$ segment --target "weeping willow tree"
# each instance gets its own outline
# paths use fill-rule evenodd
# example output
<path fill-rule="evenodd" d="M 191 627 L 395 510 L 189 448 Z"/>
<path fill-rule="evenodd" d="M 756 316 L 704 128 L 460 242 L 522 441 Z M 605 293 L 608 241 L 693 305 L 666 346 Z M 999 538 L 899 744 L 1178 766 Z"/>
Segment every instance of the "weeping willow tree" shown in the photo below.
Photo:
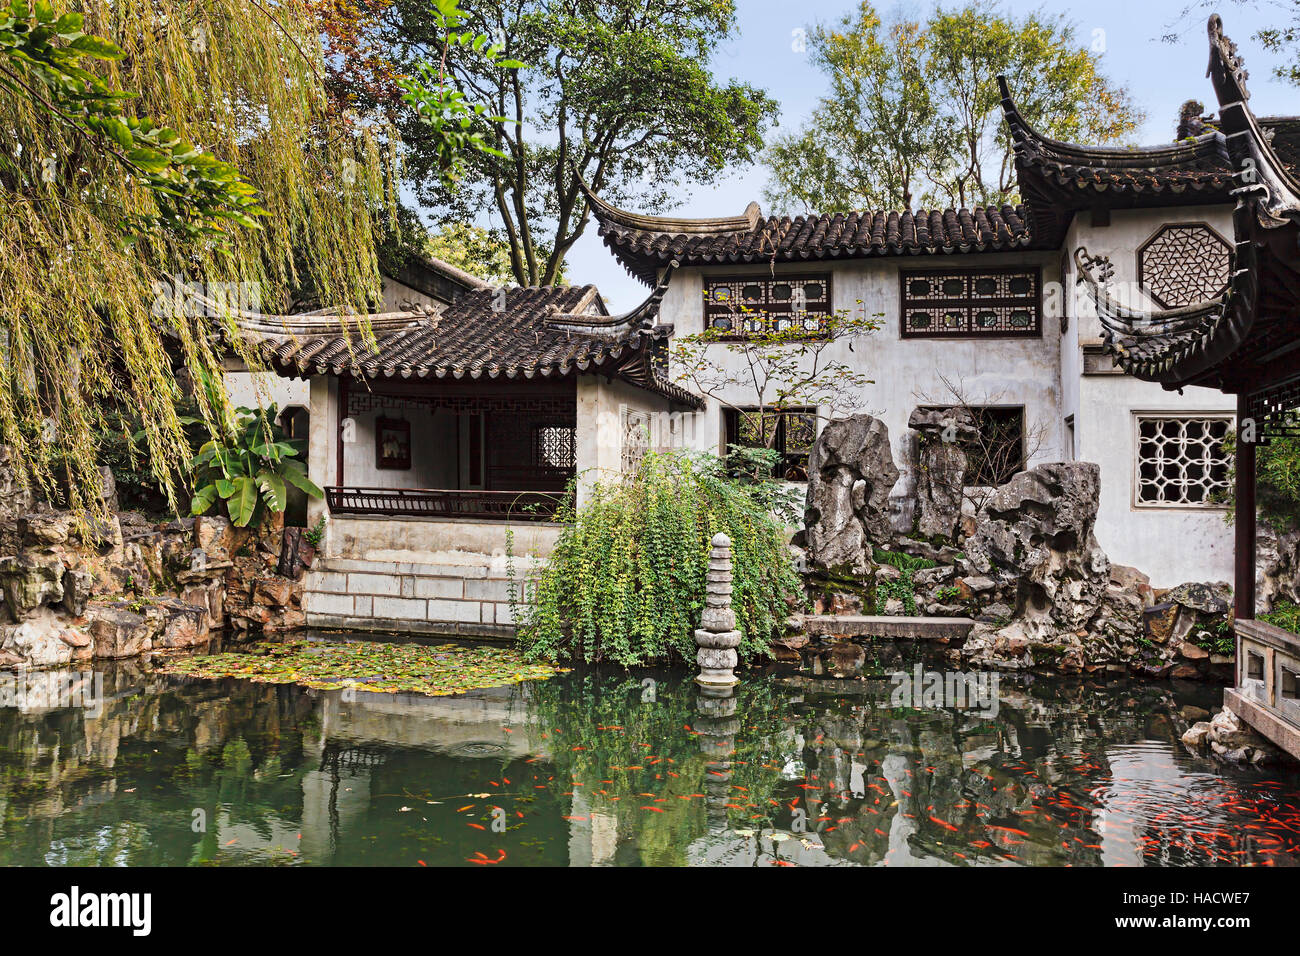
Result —
<path fill-rule="evenodd" d="M 331 110 L 325 91 L 317 22 L 306 0 L 78 0 L 74 9 L 58 9 L 48 0 L 0 0 L 0 350 L 0 441 L 10 446 L 20 480 L 86 516 L 101 512 L 95 438 L 109 428 L 107 410 L 127 408 L 142 428 L 142 454 L 175 509 L 191 451 L 176 410 L 186 379 L 220 380 L 222 341 L 254 368 L 259 358 L 238 334 L 229 305 L 246 300 L 268 312 L 287 312 L 306 289 L 317 304 L 364 312 L 377 297 L 376 226 L 392 209 L 392 149 L 386 131 Z M 191 393 L 213 432 L 230 412 L 221 390 Z M 179 281 L 208 293 L 205 298 L 177 295 Z"/>

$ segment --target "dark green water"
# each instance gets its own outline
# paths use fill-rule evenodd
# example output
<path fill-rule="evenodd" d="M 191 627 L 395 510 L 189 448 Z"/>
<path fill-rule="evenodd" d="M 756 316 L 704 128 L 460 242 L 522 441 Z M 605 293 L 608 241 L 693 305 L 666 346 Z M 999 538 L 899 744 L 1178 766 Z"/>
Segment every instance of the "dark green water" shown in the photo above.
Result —
<path fill-rule="evenodd" d="M 889 673 L 913 668 L 886 647 L 861 678 L 838 679 L 793 669 L 750 672 L 732 700 L 709 700 L 681 673 L 574 672 L 551 681 L 451 698 L 401 697 L 169 678 L 137 662 L 102 671 L 102 689 L 47 685 L 50 678 L 0 676 L 0 863 L 12 865 L 985 865 L 1289 865 L 1300 859 L 1300 779 L 1284 773 L 1230 772 L 1187 754 L 1176 739 L 1185 727 L 1217 704 L 1222 691 L 1202 686 L 1001 676 L 995 693 L 923 685 L 913 694 Z"/>

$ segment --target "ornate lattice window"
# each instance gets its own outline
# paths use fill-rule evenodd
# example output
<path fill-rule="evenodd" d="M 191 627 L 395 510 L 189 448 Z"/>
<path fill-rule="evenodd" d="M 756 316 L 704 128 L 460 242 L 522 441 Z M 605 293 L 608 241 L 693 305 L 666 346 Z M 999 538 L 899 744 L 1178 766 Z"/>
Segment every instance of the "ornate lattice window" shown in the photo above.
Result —
<path fill-rule="evenodd" d="M 705 319 L 707 327 L 716 330 L 722 339 L 742 339 L 771 331 L 803 333 L 813 338 L 822 333 L 831 309 L 831 282 L 829 273 L 791 275 L 711 278 L 705 280 Z"/>
<path fill-rule="evenodd" d="M 1136 420 L 1136 472 L 1135 503 L 1140 506 L 1219 507 L 1222 493 L 1228 490 L 1230 460 L 1222 444 L 1232 428 L 1232 419 L 1226 416 L 1204 417 L 1138 416 Z"/>
<path fill-rule="evenodd" d="M 576 463 L 576 451 L 575 446 L 576 428 L 564 425 L 541 425 L 534 429 L 534 465 L 549 468 L 574 468 Z"/>
<path fill-rule="evenodd" d="M 727 445 L 756 448 L 772 448 L 782 456 L 776 477 L 791 481 L 806 481 L 809 455 L 817 433 L 817 414 L 814 408 L 797 408 L 777 409 L 769 406 L 763 414 L 758 408 L 724 409 Z"/>
<path fill-rule="evenodd" d="M 625 473 L 630 473 L 638 470 L 651 444 L 651 416 L 648 412 L 631 408 L 626 405 L 620 405 L 621 438 L 621 470 Z"/>
<path fill-rule="evenodd" d="M 1141 287 L 1162 308 L 1174 308 L 1217 297 L 1225 290 L 1230 276 L 1231 248 L 1228 242 L 1205 223 L 1182 223 L 1164 225 L 1138 249 L 1138 273 Z"/>
<path fill-rule="evenodd" d="M 902 337 L 1035 337 L 1041 334 L 1041 272 L 1037 269 L 962 270 L 950 269 L 901 272 Z"/>

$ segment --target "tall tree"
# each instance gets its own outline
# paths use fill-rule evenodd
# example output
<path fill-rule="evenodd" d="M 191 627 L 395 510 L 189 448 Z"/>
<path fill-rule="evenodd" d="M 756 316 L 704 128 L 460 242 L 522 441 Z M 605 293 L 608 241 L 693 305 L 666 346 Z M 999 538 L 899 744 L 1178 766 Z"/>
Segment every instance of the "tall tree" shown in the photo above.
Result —
<path fill-rule="evenodd" d="M 744 83 L 716 80 L 707 65 L 712 54 L 734 30 L 735 15 L 732 0 L 488 0 L 474 5 L 467 28 L 491 36 L 509 59 L 530 64 L 528 68 L 503 71 L 469 59 L 449 64 L 448 75 L 457 89 L 507 122 L 479 121 L 503 157 L 481 152 L 467 158 L 466 169 L 454 191 L 441 181 L 426 127 L 399 118 L 408 175 L 422 204 L 440 210 L 447 221 L 491 221 L 509 244 L 512 276 L 522 285 L 555 283 L 567 253 L 589 224 L 590 212 L 579 186 L 579 175 L 608 200 L 652 211 L 667 209 L 671 182 L 706 181 L 730 164 L 753 161 L 761 148 L 764 126 L 775 114 L 775 104 L 762 92 Z M 427 12 L 427 0 L 395 0 L 357 28 L 368 60 L 389 65 L 377 70 L 346 71 L 334 81 L 360 107 L 384 109 L 382 69 L 409 74 L 415 61 L 437 61 L 439 31 Z"/>
<path fill-rule="evenodd" d="M 828 76 L 831 87 L 802 131 L 778 141 L 766 156 L 772 175 L 764 198 L 781 211 L 832 211 L 856 208 L 912 208 L 916 205 L 998 205 L 1016 199 L 1012 145 L 1001 118 L 996 76 L 1007 75 L 1023 114 L 1047 135 L 1104 144 L 1132 132 L 1142 118 L 1124 91 L 1101 74 L 1100 51 L 1081 45 L 1071 22 L 1034 13 L 1017 19 L 986 0 L 976 0 L 954 10 L 937 9 L 924 23 L 901 18 L 886 26 L 868 0 L 832 26 L 816 26 L 810 38 L 814 61 Z"/>
<path fill-rule="evenodd" d="M 72 11 L 50 0 L 0 0 L 0 112 L 7 124 L 0 146 L 0 439 L 15 458 L 22 478 L 84 513 L 99 510 L 96 441 L 124 411 L 140 421 L 148 451 L 142 457 L 174 504 L 192 452 L 176 410 L 182 379 L 221 381 L 220 338 L 256 367 L 258 359 L 236 329 L 231 306 L 284 311 L 307 290 L 321 304 L 362 311 L 380 297 L 375 235 L 397 214 L 383 131 L 330 108 L 318 16 L 308 0 L 80 0 Z M 438 142 L 440 176 L 455 169 L 457 150 L 477 151 L 477 144 L 446 124 L 458 115 L 477 121 L 486 114 L 426 73 L 410 117 Z M 440 43 L 457 47 L 447 61 L 501 58 L 474 34 L 466 38 L 456 0 L 435 0 Z M 195 394 L 213 435 L 222 434 L 231 411 L 221 389 Z M 429 109 L 442 109 L 439 122 L 429 123 Z"/>

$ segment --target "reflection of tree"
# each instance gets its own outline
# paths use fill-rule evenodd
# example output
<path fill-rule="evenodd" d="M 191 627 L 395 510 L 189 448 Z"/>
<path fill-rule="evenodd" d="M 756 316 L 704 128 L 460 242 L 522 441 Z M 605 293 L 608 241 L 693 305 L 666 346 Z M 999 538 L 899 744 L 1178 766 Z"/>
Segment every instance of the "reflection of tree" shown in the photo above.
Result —
<path fill-rule="evenodd" d="M 591 807 L 617 820 L 619 834 L 635 834 L 641 860 L 648 865 L 685 865 L 688 845 L 708 830 L 709 768 L 696 724 L 701 722 L 694 682 L 680 675 L 629 676 L 625 673 L 593 673 L 545 682 L 535 685 L 530 724 L 531 746 L 550 753 L 555 767 L 554 787 L 563 792 L 579 789 Z M 740 725 L 731 757 L 730 797 L 719 807 L 733 825 L 751 828 L 767 824 L 784 809 L 774 799 L 779 767 L 789 754 L 779 745 L 790 718 L 789 697 L 768 681 L 743 683 L 736 690 L 736 713 Z"/>
<path fill-rule="evenodd" d="M 0 708 L 0 863 L 34 865 L 50 860 L 67 865 L 151 865 L 211 862 L 219 856 L 218 825 L 242 825 L 269 839 L 271 824 L 285 808 L 300 806 L 305 757 L 295 717 L 314 704 L 306 695 L 266 686 L 201 681 L 177 685 L 133 675 L 128 683 L 108 686 L 102 713 L 95 717 L 78 707 L 25 714 L 14 708 Z M 195 810 L 203 811 L 207 832 L 194 832 Z M 70 828 L 63 819 L 75 811 L 75 824 Z"/>

